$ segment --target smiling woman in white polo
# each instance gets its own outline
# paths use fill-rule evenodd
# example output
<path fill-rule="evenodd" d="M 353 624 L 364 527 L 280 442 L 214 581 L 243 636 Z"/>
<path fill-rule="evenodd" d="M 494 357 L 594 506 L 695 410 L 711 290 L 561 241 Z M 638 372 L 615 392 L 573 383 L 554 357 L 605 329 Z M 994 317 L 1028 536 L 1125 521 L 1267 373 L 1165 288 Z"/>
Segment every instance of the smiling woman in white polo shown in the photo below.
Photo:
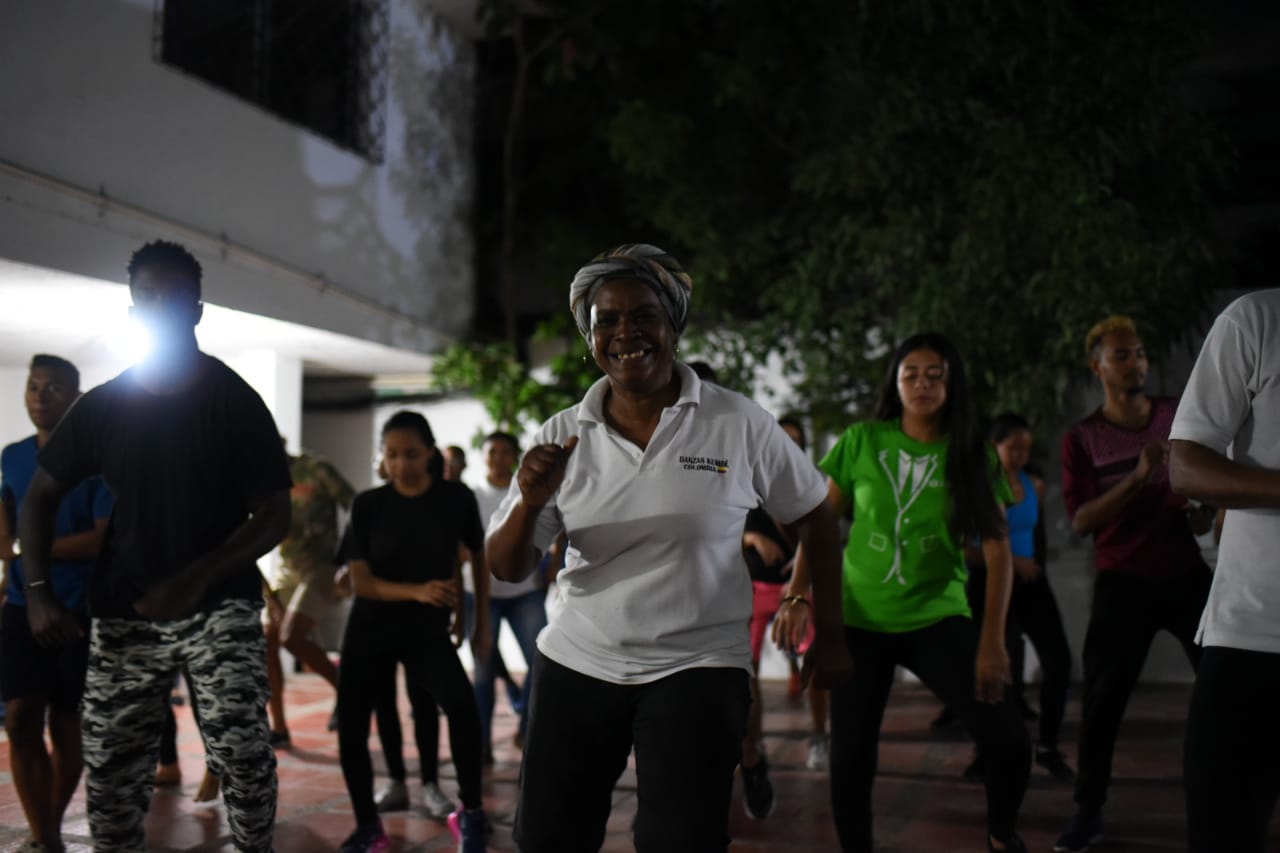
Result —
<path fill-rule="evenodd" d="M 562 530 L 569 536 L 566 560 L 539 644 L 516 823 L 516 840 L 523 853 L 596 853 L 603 843 L 613 787 L 634 747 L 637 765 L 638 807 L 634 831 L 637 851 L 708 853 L 726 850 L 728 809 L 749 705 L 751 586 L 740 544 L 745 515 L 761 503 L 779 520 L 797 523 L 802 542 L 820 568 L 814 596 L 824 604 L 816 615 L 818 634 L 805 663 L 821 684 L 832 684 L 852 672 L 840 636 L 838 539 L 822 478 L 767 412 L 743 396 L 702 381 L 676 358 L 676 345 L 686 322 L 691 281 L 675 259 L 656 247 L 633 243 L 605 253 L 579 271 L 571 286 L 570 308 L 604 375 L 578 403 L 543 424 L 490 528 L 487 551 L 494 576 L 514 582 L 527 569 L 529 548 L 545 550 Z"/>

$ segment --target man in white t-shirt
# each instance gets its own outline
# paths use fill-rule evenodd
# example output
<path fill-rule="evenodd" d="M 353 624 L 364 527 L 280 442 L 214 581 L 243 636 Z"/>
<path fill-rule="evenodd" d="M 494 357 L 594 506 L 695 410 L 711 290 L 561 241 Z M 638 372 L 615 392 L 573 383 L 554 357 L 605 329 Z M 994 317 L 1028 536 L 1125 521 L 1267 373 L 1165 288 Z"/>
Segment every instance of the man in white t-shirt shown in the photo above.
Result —
<path fill-rule="evenodd" d="M 1275 724 L 1280 706 L 1280 484 L 1280 288 L 1250 293 L 1232 303 L 1216 320 L 1194 368 L 1171 429 L 1170 483 L 1176 492 L 1226 509 L 1217 569 L 1196 640 L 1204 647 L 1189 712 L 1184 757 L 1190 851 L 1199 852 L 1261 853 L 1266 848 L 1270 819 L 1280 788 L 1280 733 Z"/>
<path fill-rule="evenodd" d="M 496 700 L 495 682 L 501 677 L 511 688 L 515 683 L 498 651 L 498 637 L 503 619 L 510 626 L 526 660 L 527 671 L 531 672 L 537 649 L 537 637 L 547 623 L 545 580 L 536 570 L 519 583 L 510 583 L 490 577 L 490 623 L 492 635 L 492 652 L 485 661 L 476 663 L 473 675 L 474 688 L 480 713 L 485 762 L 492 763 L 492 721 Z M 519 443 L 513 435 L 503 432 L 495 432 L 486 437 L 481 449 L 486 472 L 485 481 L 473 489 L 482 519 L 486 524 L 507 495 L 519 457 Z M 509 698 L 521 718 L 515 740 L 517 746 L 522 745 L 527 723 L 527 711 L 532 681 L 527 674 L 522 685 L 509 690 Z M 474 601 L 470 587 L 470 573 L 464 570 L 463 575 L 466 587 L 467 623 L 473 618 Z"/>

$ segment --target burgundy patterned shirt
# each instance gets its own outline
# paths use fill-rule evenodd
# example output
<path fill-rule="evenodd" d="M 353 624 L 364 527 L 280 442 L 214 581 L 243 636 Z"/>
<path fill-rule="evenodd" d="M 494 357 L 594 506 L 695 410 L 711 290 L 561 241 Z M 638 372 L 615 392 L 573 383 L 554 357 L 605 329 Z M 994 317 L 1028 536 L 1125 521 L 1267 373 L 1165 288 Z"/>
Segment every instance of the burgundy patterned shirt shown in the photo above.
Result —
<path fill-rule="evenodd" d="M 1171 492 L 1167 466 L 1162 466 L 1147 485 L 1109 522 L 1093 534 L 1098 571 L 1120 571 L 1154 579 L 1180 576 L 1203 562 L 1185 513 L 1187 501 Z M 1173 398 L 1152 398 L 1151 418 L 1143 429 L 1127 429 L 1104 419 L 1100 408 L 1071 428 L 1063 438 L 1063 496 L 1069 516 L 1073 517 L 1079 507 L 1113 487 L 1136 467 L 1144 445 L 1157 441 L 1167 441 L 1178 401 Z"/>

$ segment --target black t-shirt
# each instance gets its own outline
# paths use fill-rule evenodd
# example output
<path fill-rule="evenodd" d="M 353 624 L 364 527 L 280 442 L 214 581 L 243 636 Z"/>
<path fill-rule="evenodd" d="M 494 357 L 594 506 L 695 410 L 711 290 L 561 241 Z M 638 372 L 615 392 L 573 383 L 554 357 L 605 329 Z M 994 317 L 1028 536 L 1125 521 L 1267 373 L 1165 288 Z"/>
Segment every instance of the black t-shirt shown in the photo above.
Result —
<path fill-rule="evenodd" d="M 391 484 L 363 492 L 356 497 L 341 548 L 343 559 L 368 561 L 374 576 L 387 581 L 410 583 L 452 579 L 460 542 L 473 552 L 483 548 L 485 534 L 474 495 L 468 487 L 455 481 L 433 480 L 427 491 L 416 497 L 402 496 Z M 443 632 L 449 628 L 449 609 L 411 601 L 380 601 L 357 597 L 348 624 L 364 626 L 374 624 L 412 625 L 414 631 Z"/>
<path fill-rule="evenodd" d="M 756 582 L 778 584 L 786 582 L 787 578 L 782 571 L 794 555 L 796 549 L 793 543 L 780 531 L 769 513 L 760 506 L 748 513 L 744 527 L 744 532 L 755 532 L 763 535 L 777 543 L 785 555 L 783 560 L 771 565 L 765 563 L 755 548 L 745 546 L 744 551 L 751 579 Z"/>
<path fill-rule="evenodd" d="M 39 463 L 58 483 L 76 483 L 90 475 L 101 474 L 117 499 L 90 589 L 90 611 L 95 617 L 140 618 L 132 606 L 153 584 L 184 569 L 193 559 L 219 546 L 249 517 L 252 500 L 291 487 L 289 464 L 272 417 L 256 391 L 218 359 L 201 354 L 201 375 L 192 386 L 172 395 L 154 395 L 139 385 L 133 368 L 83 395 L 64 417 L 39 455 Z M 261 600 L 261 582 L 256 563 L 247 560 L 242 569 L 210 588 L 197 609 L 207 611 L 230 599 Z"/>

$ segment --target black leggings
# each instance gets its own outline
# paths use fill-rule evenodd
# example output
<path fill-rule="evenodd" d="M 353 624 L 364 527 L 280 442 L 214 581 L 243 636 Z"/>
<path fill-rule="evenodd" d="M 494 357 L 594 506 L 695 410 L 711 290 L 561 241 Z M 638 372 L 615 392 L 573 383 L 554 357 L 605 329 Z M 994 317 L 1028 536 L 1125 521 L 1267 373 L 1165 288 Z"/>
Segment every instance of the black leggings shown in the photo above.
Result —
<path fill-rule="evenodd" d="M 843 851 L 872 852 L 872 787 L 877 768 L 880 726 L 898 665 L 913 671 L 942 701 L 959 714 L 985 758 L 988 833 L 1003 842 L 1012 836 L 1030 772 L 1030 743 L 1018 709 L 1008 699 L 998 704 L 979 703 L 975 696 L 975 663 L 978 635 L 973 621 L 965 617 L 950 617 L 921 630 L 894 634 L 847 628 L 844 635 L 854 663 L 854 678 L 831 690 L 831 718 L 830 771 L 833 812 Z"/>
<path fill-rule="evenodd" d="M 373 768 L 368 746 L 370 718 L 386 683 L 394 678 L 396 664 L 404 664 L 409 693 L 419 689 L 432 695 L 447 716 L 452 756 L 457 770 L 460 800 L 467 809 L 482 807 L 480 723 L 474 693 L 448 634 L 443 632 L 423 637 L 415 625 L 399 622 L 380 624 L 349 624 L 344 638 L 338 684 L 339 746 L 342 769 L 358 824 L 369 824 L 377 818 L 373 794 Z"/>
<path fill-rule="evenodd" d="M 1021 652 L 1021 635 L 1025 634 L 1035 650 L 1041 665 L 1039 746 L 1056 749 L 1067 702 L 1071 673 L 1071 652 L 1056 599 L 1044 572 L 1032 582 L 1015 579 L 1008 620 L 1014 640 L 1010 647 L 1011 656 L 1016 659 L 1015 686 L 1021 687 L 1022 654 L 1013 655 L 1014 646 Z"/>
<path fill-rule="evenodd" d="M 1237 853 L 1262 853 L 1266 849 L 1271 817 L 1280 789 L 1280 738 L 1275 721 L 1280 702 L 1280 654 L 1216 647 L 1205 647 L 1200 661 L 1187 724 L 1184 760 L 1190 850 L 1194 853 L 1215 853 L 1228 850 Z"/>
<path fill-rule="evenodd" d="M 434 698 L 419 685 L 407 683 L 409 701 L 413 716 L 415 739 L 420 761 L 420 779 L 425 784 L 438 782 L 439 710 Z M 403 752 L 403 734 L 399 713 L 395 673 L 393 669 L 389 681 L 379 688 L 375 709 L 377 729 L 389 775 L 393 780 L 403 783 L 408 778 Z"/>
<path fill-rule="evenodd" d="M 1041 663 L 1040 714 L 1038 745 L 1056 750 L 1065 712 L 1071 675 L 1071 652 L 1056 599 L 1044 571 L 1032 582 L 1014 578 L 1007 620 L 1006 643 L 1010 657 L 1015 696 L 1020 695 L 1023 684 L 1022 673 L 1025 657 L 1022 651 L 1022 635 L 1027 635 Z M 976 624 L 981 624 L 985 602 L 986 574 L 985 565 L 970 565 L 967 593 Z"/>

